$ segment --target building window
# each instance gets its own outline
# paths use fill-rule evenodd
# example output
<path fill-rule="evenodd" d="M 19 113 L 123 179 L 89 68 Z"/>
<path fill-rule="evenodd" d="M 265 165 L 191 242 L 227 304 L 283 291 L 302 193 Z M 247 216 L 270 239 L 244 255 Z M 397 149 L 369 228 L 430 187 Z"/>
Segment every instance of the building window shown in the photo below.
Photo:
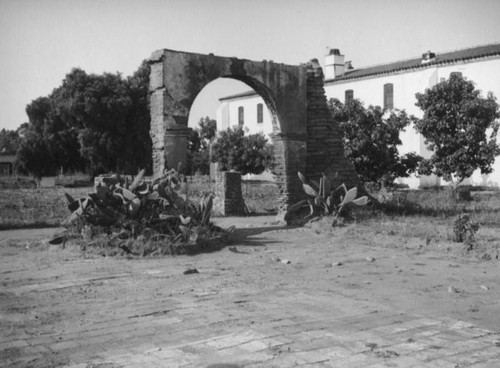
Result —
<path fill-rule="evenodd" d="M 257 104 L 257 123 L 263 123 L 263 105 L 264 104 L 261 103 Z"/>
<path fill-rule="evenodd" d="M 238 109 L 238 124 L 239 126 L 243 126 L 244 124 L 244 108 L 243 106 L 239 106 Z"/>
<path fill-rule="evenodd" d="M 394 108 L 393 97 L 393 84 L 391 83 L 389 83 L 384 85 L 384 109 L 392 109 Z"/>
<path fill-rule="evenodd" d="M 346 90 L 345 93 L 345 103 L 349 103 L 348 102 L 353 100 L 354 99 L 354 95 L 353 90 Z"/>

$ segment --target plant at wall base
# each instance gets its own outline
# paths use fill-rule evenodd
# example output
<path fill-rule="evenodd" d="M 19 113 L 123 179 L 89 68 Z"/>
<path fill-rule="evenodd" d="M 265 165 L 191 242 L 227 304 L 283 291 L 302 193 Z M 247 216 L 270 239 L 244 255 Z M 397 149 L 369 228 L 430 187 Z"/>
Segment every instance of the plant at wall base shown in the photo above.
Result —
<path fill-rule="evenodd" d="M 467 246 L 467 250 L 472 250 L 475 242 L 475 235 L 479 228 L 479 224 L 472 221 L 468 214 L 461 214 L 455 218 L 453 225 L 453 229 L 454 239 L 452 239 L 456 242 L 463 242 Z"/>
<path fill-rule="evenodd" d="M 415 118 L 402 111 L 395 110 L 389 111 L 377 106 L 370 106 L 366 109 L 359 100 L 352 100 L 345 104 L 336 99 L 330 99 L 328 103 L 329 109 L 341 132 L 346 156 L 351 160 L 362 182 L 375 182 L 383 185 L 390 184 L 398 177 L 407 177 L 416 171 L 422 158 L 414 152 L 403 155 L 399 154 L 398 147 L 401 143 L 400 134 Z"/>
<path fill-rule="evenodd" d="M 303 190 L 310 197 L 299 202 L 289 208 L 289 212 L 294 212 L 307 205 L 310 207 L 310 213 L 305 218 L 311 218 L 319 213 L 325 216 L 333 216 L 332 227 L 337 223 L 338 218 L 350 203 L 360 206 L 368 205 L 369 201 L 367 195 L 357 198 L 357 188 L 355 187 L 348 190 L 344 183 L 333 190 L 329 179 L 323 174 L 318 183 L 313 181 L 308 181 L 302 173 L 298 171 L 298 175 L 302 183 Z"/>
<path fill-rule="evenodd" d="M 499 125 L 496 121 L 500 116 L 499 107 L 495 97 L 490 92 L 485 99 L 480 94 L 481 92 L 474 87 L 474 83 L 457 74 L 452 74 L 449 79 L 437 84 L 423 93 L 416 93 L 417 101 L 416 105 L 424 111 L 424 117 L 415 122 L 415 130 L 424 136 L 427 148 L 432 152 L 432 156 L 422 162 L 419 173 L 426 175 L 435 174 L 451 182 L 454 189 L 465 179 L 471 176 L 476 169 L 480 169 L 482 174 L 488 174 L 492 172 L 492 167 L 496 156 L 500 155 L 500 147 L 496 141 Z"/>

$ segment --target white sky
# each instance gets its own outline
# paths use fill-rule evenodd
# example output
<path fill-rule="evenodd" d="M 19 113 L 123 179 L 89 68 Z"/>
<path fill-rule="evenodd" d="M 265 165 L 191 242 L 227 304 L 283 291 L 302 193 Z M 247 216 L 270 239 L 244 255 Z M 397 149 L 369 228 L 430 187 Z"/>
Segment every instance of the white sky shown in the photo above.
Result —
<path fill-rule="evenodd" d="M 74 67 L 80 67 L 89 73 L 120 72 L 125 76 L 132 74 L 151 52 L 162 48 L 259 60 L 265 59 L 290 64 L 298 64 L 317 57 L 322 63 L 328 48 L 338 48 L 355 67 L 359 67 L 415 57 L 428 50 L 438 52 L 500 42 L 500 0 L 136 0 L 0 0 L 0 128 L 14 129 L 27 120 L 25 108 L 32 100 L 50 93 Z M 208 115 L 214 117 L 217 97 L 249 89 L 227 87 L 223 84 L 217 87 L 210 85 L 197 97 L 191 113 L 197 121 L 199 117 Z"/>

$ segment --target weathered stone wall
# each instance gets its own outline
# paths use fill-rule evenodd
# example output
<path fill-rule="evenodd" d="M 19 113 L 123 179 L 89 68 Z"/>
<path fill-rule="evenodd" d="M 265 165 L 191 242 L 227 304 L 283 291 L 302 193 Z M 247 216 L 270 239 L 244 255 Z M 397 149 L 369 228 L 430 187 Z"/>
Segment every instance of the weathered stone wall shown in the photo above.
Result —
<path fill-rule="evenodd" d="M 318 181 L 323 172 L 337 185 L 344 183 L 349 187 L 359 185 L 357 175 L 352 164 L 345 156 L 341 135 L 338 127 L 336 123 L 332 118 L 327 105 L 323 81 L 323 72 L 317 60 L 313 60 L 307 64 L 307 167 L 305 174 L 307 178 Z"/>
<path fill-rule="evenodd" d="M 66 199 L 64 195 L 65 192 L 76 198 L 81 198 L 92 192 L 93 188 L 59 188 L 26 189 L 6 189 L 0 190 L 0 228 L 38 226 L 45 225 L 58 226 L 69 214 L 67 207 Z"/>
<path fill-rule="evenodd" d="M 279 215 L 284 217 L 287 207 L 296 203 L 300 200 L 304 198 L 304 193 L 302 189 L 302 184 L 298 177 L 298 171 L 306 172 L 306 152 L 307 138 L 306 134 L 300 135 L 285 134 L 284 133 L 272 135 L 275 162 L 275 166 L 272 172 L 275 174 L 280 193 L 279 208 Z"/>
<path fill-rule="evenodd" d="M 150 100 L 151 126 L 150 131 L 153 147 L 153 171 L 155 175 L 163 172 L 165 168 L 177 168 L 179 162 L 185 162 L 186 155 L 185 144 L 190 131 L 187 125 L 190 108 L 196 97 L 207 84 L 220 77 L 231 78 L 244 82 L 262 96 L 271 112 L 273 127 L 276 132 L 284 133 L 305 134 L 306 106 L 306 81 L 305 68 L 301 66 L 293 66 L 265 61 L 253 61 L 241 59 L 176 51 L 166 49 L 153 52 L 149 60 L 151 65 L 150 84 Z"/>
<path fill-rule="evenodd" d="M 273 125 L 273 137 L 276 163 L 275 172 L 281 195 L 280 214 L 284 214 L 289 206 L 295 203 L 304 196 L 301 183 L 296 173 L 300 171 L 316 181 L 323 172 L 337 182 L 344 182 L 349 186 L 357 184 L 357 176 L 352 165 L 345 157 L 339 132 L 328 111 L 323 84 L 323 72 L 316 59 L 304 65 L 293 66 L 264 61 L 260 62 L 241 59 L 182 52 L 164 49 L 155 51 L 150 58 L 151 72 L 150 78 L 151 134 L 153 146 L 153 170 L 155 175 L 162 174 L 165 168 L 177 168 L 179 162 L 186 162 L 186 143 L 189 132 L 187 125 L 189 111 L 194 100 L 198 94 L 208 83 L 220 77 L 237 79 L 249 85 L 264 99 L 271 113 Z M 228 198 L 222 189 L 218 192 L 224 198 Z"/>
<path fill-rule="evenodd" d="M 218 172 L 216 175 L 215 196 L 214 205 L 214 212 L 223 216 L 240 216 L 246 214 L 241 187 L 241 174 L 238 172 Z"/>

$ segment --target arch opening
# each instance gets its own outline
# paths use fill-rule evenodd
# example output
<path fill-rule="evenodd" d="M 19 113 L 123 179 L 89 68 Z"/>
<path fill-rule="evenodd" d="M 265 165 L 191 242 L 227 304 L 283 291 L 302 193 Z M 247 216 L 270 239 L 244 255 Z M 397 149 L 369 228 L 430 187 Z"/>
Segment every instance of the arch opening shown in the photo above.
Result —
<path fill-rule="evenodd" d="M 210 152 L 210 137 L 206 136 L 212 134 L 211 129 L 207 129 L 207 124 L 211 125 L 216 121 L 216 132 L 224 131 L 230 128 L 242 127 L 246 135 L 257 134 L 263 134 L 270 146 L 274 147 L 273 137 L 277 130 L 279 118 L 270 109 L 263 96 L 245 82 L 228 76 L 223 76 L 208 83 L 196 96 L 190 108 L 189 115 L 188 127 L 194 130 L 188 143 L 188 159 L 186 163 L 187 174 L 197 174 L 210 175 L 212 181 L 217 170 L 217 165 L 207 163 L 211 161 Z M 254 180 L 275 182 L 274 176 L 269 169 L 262 173 L 256 174 L 248 174 L 243 176 L 243 180 Z M 274 102 L 268 93 L 267 100 L 274 106 Z"/>

